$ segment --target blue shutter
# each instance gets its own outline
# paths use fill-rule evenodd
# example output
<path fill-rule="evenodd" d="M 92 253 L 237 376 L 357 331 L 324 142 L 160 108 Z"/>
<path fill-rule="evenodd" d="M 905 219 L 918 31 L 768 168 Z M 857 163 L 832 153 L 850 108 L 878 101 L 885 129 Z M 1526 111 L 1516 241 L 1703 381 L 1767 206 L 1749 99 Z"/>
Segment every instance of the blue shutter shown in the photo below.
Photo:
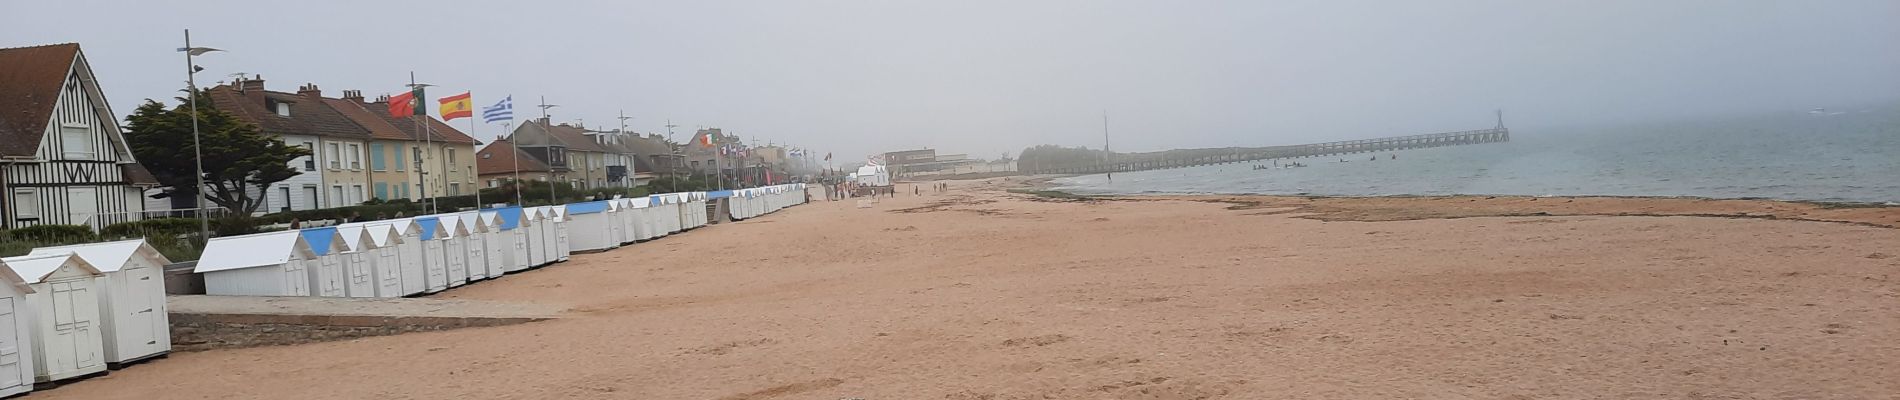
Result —
<path fill-rule="evenodd" d="M 405 156 L 404 146 L 398 145 L 395 150 L 394 153 L 395 170 L 402 171 L 406 169 L 406 164 L 404 160 Z"/>
<path fill-rule="evenodd" d="M 383 145 L 380 143 L 371 143 L 369 147 L 371 154 L 371 169 L 378 171 L 385 170 L 384 155 Z"/>
<path fill-rule="evenodd" d="M 387 183 L 383 182 L 375 182 L 374 185 L 375 197 L 380 200 L 389 200 Z"/>

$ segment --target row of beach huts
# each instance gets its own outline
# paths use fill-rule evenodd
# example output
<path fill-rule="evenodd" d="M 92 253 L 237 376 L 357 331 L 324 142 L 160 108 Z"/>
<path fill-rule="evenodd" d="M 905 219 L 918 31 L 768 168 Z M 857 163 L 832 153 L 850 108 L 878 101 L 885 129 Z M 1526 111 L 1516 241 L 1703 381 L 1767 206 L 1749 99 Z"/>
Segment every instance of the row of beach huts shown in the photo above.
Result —
<path fill-rule="evenodd" d="M 570 254 L 602 251 L 708 225 L 709 202 L 721 201 L 730 220 L 743 220 L 802 203 L 807 199 L 802 183 L 727 191 L 675 193 L 548 206 L 504 207 L 286 231 L 214 238 L 208 242 L 193 272 L 203 275 L 208 295 L 356 297 L 402 297 L 422 295 L 567 260 Z M 124 241 L 38 248 L 23 256 L 0 258 L 0 311 L 0 398 L 31 392 L 36 383 L 47 384 L 99 375 L 135 362 L 168 354 L 171 348 L 163 269 L 171 262 L 141 239 Z"/>

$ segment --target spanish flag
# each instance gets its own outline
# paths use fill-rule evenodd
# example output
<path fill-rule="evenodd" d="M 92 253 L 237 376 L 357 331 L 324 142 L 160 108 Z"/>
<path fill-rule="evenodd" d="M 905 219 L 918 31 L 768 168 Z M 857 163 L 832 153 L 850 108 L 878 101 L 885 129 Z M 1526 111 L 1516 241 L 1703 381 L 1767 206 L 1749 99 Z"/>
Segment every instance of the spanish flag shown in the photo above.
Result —
<path fill-rule="evenodd" d="M 464 93 L 446 97 L 439 99 L 440 106 L 439 113 L 444 121 L 452 120 L 457 118 L 472 117 L 472 103 L 469 91 Z"/>

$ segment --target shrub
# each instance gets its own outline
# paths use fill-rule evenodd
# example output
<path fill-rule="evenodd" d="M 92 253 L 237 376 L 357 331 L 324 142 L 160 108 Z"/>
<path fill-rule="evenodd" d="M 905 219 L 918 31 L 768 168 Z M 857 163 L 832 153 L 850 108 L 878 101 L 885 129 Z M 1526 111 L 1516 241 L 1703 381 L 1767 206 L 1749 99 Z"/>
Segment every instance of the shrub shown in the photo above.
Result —
<path fill-rule="evenodd" d="M 195 233 L 199 230 L 199 221 L 194 218 L 157 218 L 143 220 L 118 223 L 107 226 L 101 230 L 99 236 L 110 238 L 122 238 L 143 237 L 161 235 L 175 235 Z"/>
<path fill-rule="evenodd" d="M 93 233 L 91 227 L 80 225 L 37 225 L 11 230 L 10 235 L 13 240 L 36 242 L 47 244 L 71 244 L 97 241 L 98 236 Z"/>

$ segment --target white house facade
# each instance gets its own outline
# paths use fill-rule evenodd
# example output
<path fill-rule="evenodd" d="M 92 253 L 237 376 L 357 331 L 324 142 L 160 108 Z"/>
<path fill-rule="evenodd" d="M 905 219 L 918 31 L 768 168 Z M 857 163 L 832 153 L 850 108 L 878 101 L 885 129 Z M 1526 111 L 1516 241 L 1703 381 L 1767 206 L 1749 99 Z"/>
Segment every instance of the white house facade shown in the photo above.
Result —
<path fill-rule="evenodd" d="M 0 161 L 5 169 L 0 179 L 5 195 L 0 200 L 0 224 L 9 229 L 44 224 L 88 225 L 96 229 L 114 223 L 141 219 L 146 204 L 145 191 L 158 185 L 155 179 L 136 161 L 78 44 L 0 49 L 0 65 L 8 70 L 0 73 Z"/>

